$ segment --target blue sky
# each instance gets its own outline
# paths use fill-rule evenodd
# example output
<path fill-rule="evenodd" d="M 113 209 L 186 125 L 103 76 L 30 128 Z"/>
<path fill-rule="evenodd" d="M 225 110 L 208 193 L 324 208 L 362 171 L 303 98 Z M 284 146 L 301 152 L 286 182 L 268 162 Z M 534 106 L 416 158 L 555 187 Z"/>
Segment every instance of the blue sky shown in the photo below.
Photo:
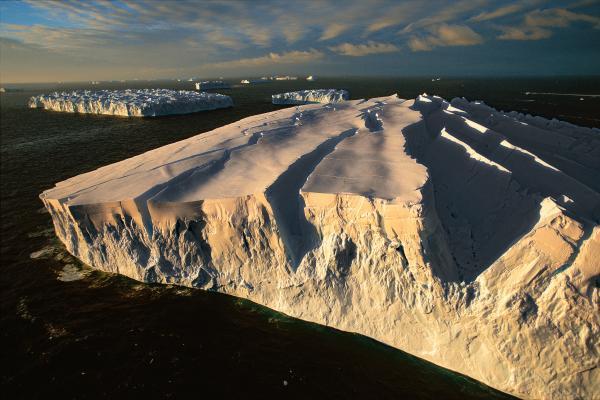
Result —
<path fill-rule="evenodd" d="M 597 74 L 600 69 L 600 0 L 524 0 L 508 1 L 486 0 L 393 0 L 343 0 L 167 1 L 148 0 L 82 1 L 0 1 L 0 81 L 5 82 L 28 82 L 177 77 L 251 76 L 280 73 L 330 75 L 394 75 L 403 76 L 426 75 L 566 75 Z"/>

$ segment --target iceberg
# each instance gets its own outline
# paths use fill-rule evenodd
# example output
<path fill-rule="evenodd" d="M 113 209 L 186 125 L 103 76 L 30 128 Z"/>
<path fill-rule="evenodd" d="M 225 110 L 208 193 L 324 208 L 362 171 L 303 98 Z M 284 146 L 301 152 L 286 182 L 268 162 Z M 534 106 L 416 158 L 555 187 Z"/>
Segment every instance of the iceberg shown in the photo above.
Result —
<path fill-rule="evenodd" d="M 241 84 L 254 84 L 267 83 L 269 82 L 268 78 L 264 77 L 263 77 L 259 79 L 249 80 L 247 79 L 241 80 Z"/>
<path fill-rule="evenodd" d="M 311 75 L 307 77 L 306 80 L 309 81 L 315 81 L 317 78 L 315 76 Z"/>
<path fill-rule="evenodd" d="M 349 100 L 349 92 L 345 90 L 331 89 L 316 89 L 312 90 L 306 90 L 276 94 L 272 95 L 272 104 L 296 104 L 319 103 L 336 103 Z"/>
<path fill-rule="evenodd" d="M 221 89 L 226 89 L 230 88 L 229 84 L 221 80 L 216 80 L 218 81 L 204 81 L 195 83 L 195 86 L 196 90 L 202 90 Z"/>
<path fill-rule="evenodd" d="M 56 234 L 72 254 L 94 268 L 131 277 L 139 281 L 181 285 L 243 297 L 297 318 L 368 336 L 523 398 L 593 398 L 600 390 L 599 360 L 600 336 L 600 290 L 597 283 L 600 270 L 600 196 L 597 184 L 600 131 L 552 121 L 499 112 L 477 102 L 423 95 L 407 100 L 395 96 L 349 101 L 336 104 L 310 104 L 257 115 L 60 182 L 40 195 L 52 218 Z"/>
<path fill-rule="evenodd" d="M 229 107 L 233 107 L 233 101 L 229 96 L 213 93 L 186 91 L 180 91 L 165 89 L 129 89 L 125 90 L 78 91 L 44 94 L 30 98 L 28 104 L 29 108 L 43 108 L 47 110 L 74 113 L 85 113 L 133 117 L 151 117 L 175 114 L 183 114 Z"/>

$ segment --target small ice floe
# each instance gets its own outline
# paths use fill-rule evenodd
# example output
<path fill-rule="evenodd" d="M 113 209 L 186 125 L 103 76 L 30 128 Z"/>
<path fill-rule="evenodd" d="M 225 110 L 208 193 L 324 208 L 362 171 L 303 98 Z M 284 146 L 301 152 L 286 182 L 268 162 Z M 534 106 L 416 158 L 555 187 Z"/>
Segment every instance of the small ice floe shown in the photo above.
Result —
<path fill-rule="evenodd" d="M 574 203 L 573 199 L 572 199 L 566 195 L 562 195 L 560 198 L 560 202 L 564 204 L 570 204 Z"/>
<path fill-rule="evenodd" d="M 90 272 L 82 269 L 73 264 L 66 264 L 63 268 L 58 274 L 58 280 L 64 282 L 70 282 L 80 280 L 86 277 Z"/>
<path fill-rule="evenodd" d="M 55 253 L 55 248 L 53 247 L 47 246 L 40 250 L 32 253 L 30 254 L 30 258 L 34 259 L 51 257 L 50 256 Z"/>

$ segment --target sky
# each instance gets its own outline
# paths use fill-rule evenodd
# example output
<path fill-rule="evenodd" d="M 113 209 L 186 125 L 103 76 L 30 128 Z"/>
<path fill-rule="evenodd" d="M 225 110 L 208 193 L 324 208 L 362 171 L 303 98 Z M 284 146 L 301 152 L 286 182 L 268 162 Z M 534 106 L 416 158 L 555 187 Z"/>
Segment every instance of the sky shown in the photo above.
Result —
<path fill-rule="evenodd" d="M 588 75 L 600 73 L 600 0 L 523 0 L 509 1 L 487 0 L 255 0 L 251 1 L 165 0 L 85 0 L 48 1 L 44 0 L 0 0 L 0 83 L 200 77 L 249 77 L 277 74 L 344 76 L 507 76 Z"/>

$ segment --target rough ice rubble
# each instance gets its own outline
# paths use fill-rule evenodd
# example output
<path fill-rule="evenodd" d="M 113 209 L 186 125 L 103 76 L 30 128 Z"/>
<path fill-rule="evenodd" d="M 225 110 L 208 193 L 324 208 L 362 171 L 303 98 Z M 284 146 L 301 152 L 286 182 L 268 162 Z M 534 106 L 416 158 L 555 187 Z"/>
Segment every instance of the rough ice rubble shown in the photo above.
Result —
<path fill-rule="evenodd" d="M 175 114 L 183 114 L 229 107 L 233 107 L 233 101 L 229 96 L 213 93 L 186 91 L 180 91 L 165 89 L 128 89 L 124 90 L 114 90 L 58 92 L 30 97 L 28 104 L 30 108 L 43 108 L 47 110 L 64 112 L 100 114 L 123 116 L 148 117 Z"/>
<path fill-rule="evenodd" d="M 306 90 L 276 94 L 272 95 L 272 104 L 295 104 L 318 103 L 335 103 L 348 100 L 349 98 L 349 92 L 345 90 L 329 89 L 316 89 L 312 90 Z"/>
<path fill-rule="evenodd" d="M 393 97 L 347 101 L 334 106 L 314 104 L 258 115 L 61 182 L 41 196 L 54 221 L 56 233 L 72 254 L 91 266 L 144 281 L 171 283 L 223 292 L 244 297 L 299 318 L 364 334 L 524 398 L 592 398 L 599 390 L 598 354 L 600 329 L 598 276 L 600 272 L 600 194 L 585 182 L 590 171 L 600 172 L 596 157 L 600 144 L 596 131 L 545 123 L 529 125 L 477 102 L 448 101 L 425 94 L 412 101 Z M 494 112 L 493 126 L 486 120 Z"/>

